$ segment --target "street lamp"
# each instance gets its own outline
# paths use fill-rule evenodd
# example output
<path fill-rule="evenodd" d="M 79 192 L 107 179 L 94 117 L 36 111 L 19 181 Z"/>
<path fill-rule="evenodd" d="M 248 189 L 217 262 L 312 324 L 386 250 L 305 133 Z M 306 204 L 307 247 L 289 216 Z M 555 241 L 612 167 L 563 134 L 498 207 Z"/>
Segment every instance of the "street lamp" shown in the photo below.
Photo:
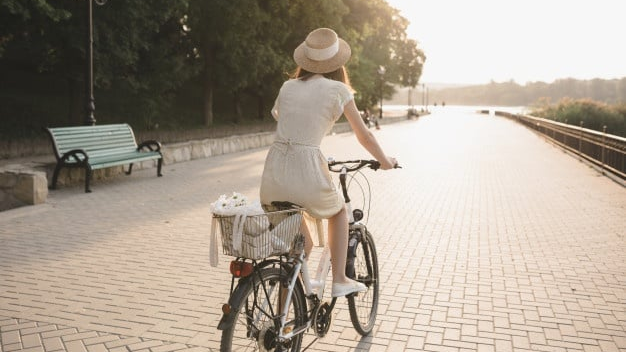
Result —
<path fill-rule="evenodd" d="M 379 119 L 383 119 L 383 91 L 384 75 L 386 72 L 386 70 L 384 66 L 380 65 L 377 71 L 379 75 L 380 79 L 380 104 L 379 115 Z"/>
<path fill-rule="evenodd" d="M 93 91 L 93 5 L 92 0 L 87 0 L 87 27 L 86 36 L 86 61 L 87 59 L 85 76 L 86 92 L 86 113 L 84 123 L 86 125 L 95 125 L 96 121 L 94 116 L 95 108 L 95 101 Z M 98 6 L 104 5 L 108 0 L 94 0 Z"/>

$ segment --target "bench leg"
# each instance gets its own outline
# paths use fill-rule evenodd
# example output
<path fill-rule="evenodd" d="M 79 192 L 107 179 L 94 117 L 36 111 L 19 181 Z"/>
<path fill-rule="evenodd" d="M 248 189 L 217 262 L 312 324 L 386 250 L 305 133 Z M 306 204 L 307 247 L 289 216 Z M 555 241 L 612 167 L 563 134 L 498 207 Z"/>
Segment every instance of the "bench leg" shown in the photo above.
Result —
<path fill-rule="evenodd" d="M 157 170 L 157 176 L 160 177 L 162 176 L 162 171 L 161 173 L 162 167 L 162 160 L 163 162 L 162 158 L 160 159 L 158 159 Z"/>
<path fill-rule="evenodd" d="M 50 189 L 55 189 L 57 188 L 57 184 L 59 173 L 61 168 L 61 164 L 59 163 L 56 164 L 53 174 L 52 183 Z"/>
<path fill-rule="evenodd" d="M 86 165 L 85 170 L 85 193 L 91 193 L 90 184 L 90 183 L 92 176 L 92 171 L 90 167 Z"/>
<path fill-rule="evenodd" d="M 130 163 L 128 170 L 128 171 L 125 172 L 126 175 L 130 175 L 132 172 L 133 163 Z"/>

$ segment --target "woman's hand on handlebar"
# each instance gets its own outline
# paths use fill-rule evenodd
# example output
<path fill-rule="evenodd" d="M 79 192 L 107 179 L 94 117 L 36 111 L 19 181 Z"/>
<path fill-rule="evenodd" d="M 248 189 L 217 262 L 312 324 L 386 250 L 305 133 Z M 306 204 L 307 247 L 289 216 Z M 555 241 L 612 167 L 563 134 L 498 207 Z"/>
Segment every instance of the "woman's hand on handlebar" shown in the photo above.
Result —
<path fill-rule="evenodd" d="M 380 168 L 383 170 L 387 170 L 395 168 L 398 166 L 398 163 L 396 159 L 392 157 L 388 157 L 387 155 L 386 160 L 379 161 L 380 163 Z"/>

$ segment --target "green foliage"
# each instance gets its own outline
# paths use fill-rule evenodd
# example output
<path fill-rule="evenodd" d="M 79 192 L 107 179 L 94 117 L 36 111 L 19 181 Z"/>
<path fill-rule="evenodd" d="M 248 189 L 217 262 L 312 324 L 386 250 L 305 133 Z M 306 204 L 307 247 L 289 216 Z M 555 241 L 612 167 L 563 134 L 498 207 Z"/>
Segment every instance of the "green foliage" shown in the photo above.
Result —
<path fill-rule="evenodd" d="M 343 0 L 349 10 L 343 17 L 343 24 L 347 31 L 341 34 L 351 45 L 353 54 L 348 66 L 353 86 L 357 92 L 356 103 L 362 109 L 374 107 L 379 101 L 381 89 L 384 97 L 391 97 L 395 91 L 395 85 L 414 87 L 419 81 L 424 63 L 426 59 L 424 52 L 419 48 L 417 42 L 406 37 L 408 21 L 400 15 L 398 11 L 381 0 Z M 385 74 L 380 77 L 378 70 L 380 66 L 385 67 Z"/>
<path fill-rule="evenodd" d="M 549 119 L 559 122 L 580 126 L 581 125 L 586 128 L 602 132 L 605 125 L 607 133 L 626 137 L 626 107 L 624 104 L 618 105 L 610 105 L 588 99 L 583 99 L 575 100 L 570 98 L 566 98 L 553 105 L 546 105 L 531 112 L 531 115 Z"/>
<path fill-rule="evenodd" d="M 71 16 L 70 12 L 64 9 L 56 8 L 44 0 L 0 0 L 0 21 L 3 25 L 0 28 L 0 59 L 3 56 L 6 46 L 13 42 L 20 41 L 29 37 L 34 32 L 31 24 L 43 21 L 48 21 L 56 23 L 66 20 Z M 42 27 L 38 30 L 45 30 Z"/>
<path fill-rule="evenodd" d="M 186 54 L 179 21 L 186 11 L 186 0 L 156 0 L 149 3 L 110 1 L 103 6 L 94 6 L 94 70 L 97 123 L 105 123 L 118 120 L 131 121 L 140 129 L 148 128 L 153 120 L 171 103 L 178 89 L 193 73 L 193 67 L 186 65 Z M 0 7 L 0 17 L 15 25 L 8 29 L 15 34 L 2 42 L 6 52 L 0 58 L 0 76 L 8 78 L 0 89 L 0 129 L 12 135 L 16 128 L 22 127 L 21 135 L 29 135 L 29 130 L 51 125 L 82 124 L 84 113 L 86 84 L 84 80 L 87 22 L 86 13 L 88 1 L 47 1 L 48 7 L 55 6 L 54 11 L 48 10 L 45 17 L 38 10 L 44 0 L 24 2 L 22 10 L 18 13 L 7 7 Z M 41 111 L 35 115 L 31 111 Z"/>
<path fill-rule="evenodd" d="M 390 96 L 397 84 L 415 86 L 419 80 L 425 56 L 415 41 L 406 37 L 407 20 L 383 0 L 279 0 L 156 0 L 145 2 L 109 0 L 102 7 L 93 2 L 94 92 L 97 124 L 127 121 L 137 130 L 190 128 L 217 123 L 241 123 L 247 118 L 262 119 L 269 118 L 269 109 L 281 84 L 295 68 L 292 58 L 293 49 L 316 27 L 331 27 L 352 45 L 353 55 L 348 65 L 359 107 L 363 109 L 377 103 L 381 86 L 386 96 Z M 71 1 L 55 0 L 0 0 L 0 73 L 3 83 L 0 87 L 0 134 L 3 138 L 26 137 L 39 134 L 41 127 L 82 124 L 84 119 L 87 15 L 86 10 L 90 0 Z M 382 78 L 375 72 L 382 64 L 388 72 Z"/>

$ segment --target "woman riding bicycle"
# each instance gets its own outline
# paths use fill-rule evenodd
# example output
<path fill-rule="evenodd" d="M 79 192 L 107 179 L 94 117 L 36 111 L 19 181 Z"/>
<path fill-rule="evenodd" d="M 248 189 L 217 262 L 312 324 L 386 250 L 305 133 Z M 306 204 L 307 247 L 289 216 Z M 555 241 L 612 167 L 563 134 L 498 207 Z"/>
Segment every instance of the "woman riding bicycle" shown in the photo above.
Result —
<path fill-rule="evenodd" d="M 320 28 L 310 32 L 305 41 L 295 49 L 293 56 L 298 67 L 293 78 L 285 82 L 281 88 L 272 111 L 273 117 L 278 121 L 275 141 L 269 151 L 265 162 L 260 191 L 261 204 L 269 208 L 272 202 L 290 202 L 302 206 L 313 218 L 328 219 L 328 236 L 332 262 L 333 283 L 331 296 L 339 297 L 366 290 L 366 286 L 345 276 L 348 241 L 348 217 L 342 196 L 336 189 L 329 174 L 327 161 L 320 149 L 321 141 L 341 115 L 345 115 L 360 144 L 379 162 L 383 170 L 392 169 L 397 163 L 394 158 L 386 156 L 373 134 L 366 127 L 355 104 L 347 72 L 344 66 L 351 54 L 350 46 L 332 30 L 327 28 Z M 313 246 L 309 230 L 304 226 L 302 230 L 306 236 L 307 254 Z"/>

